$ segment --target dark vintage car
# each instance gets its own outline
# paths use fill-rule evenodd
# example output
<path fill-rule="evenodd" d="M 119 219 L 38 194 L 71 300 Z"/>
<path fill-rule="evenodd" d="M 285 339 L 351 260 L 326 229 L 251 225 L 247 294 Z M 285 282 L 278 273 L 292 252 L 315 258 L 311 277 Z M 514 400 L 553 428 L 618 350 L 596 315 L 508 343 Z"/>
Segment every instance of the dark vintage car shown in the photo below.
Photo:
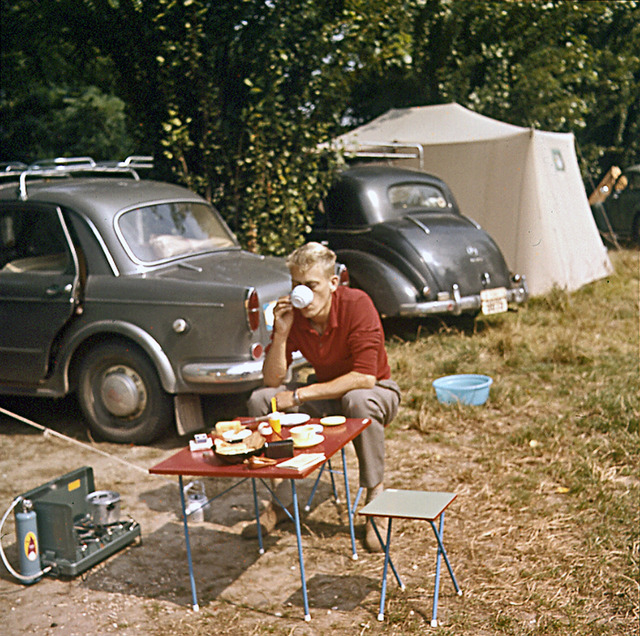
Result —
<path fill-rule="evenodd" d="M 605 190 L 602 194 L 603 201 L 596 203 L 591 206 L 596 224 L 601 233 L 606 237 L 612 234 L 617 238 L 633 240 L 636 244 L 640 246 L 640 164 L 628 168 L 620 174 L 609 191 L 609 186 L 604 186 Z"/>
<path fill-rule="evenodd" d="M 511 274 L 497 245 L 479 225 L 461 214 L 450 190 L 443 181 L 425 173 L 388 166 L 370 165 L 349 168 L 342 171 L 323 202 L 324 212 L 317 213 L 310 239 L 328 244 L 348 268 L 351 284 L 368 292 L 382 317 L 422 316 L 436 314 L 488 314 L 506 311 L 509 304 L 525 303 L 529 295 L 524 277 Z"/>
<path fill-rule="evenodd" d="M 263 351 L 269 340 L 274 300 L 290 291 L 290 276 L 283 260 L 244 252 L 215 209 L 199 196 L 182 187 L 139 178 L 140 160 L 100 166 L 88 160 L 70 160 L 4 173 L 0 194 L 0 394 L 60 397 L 75 392 L 90 428 L 103 439 L 119 442 L 147 443 L 161 435 L 174 420 L 181 434 L 203 427 L 200 395 L 244 392 L 261 384 Z"/>

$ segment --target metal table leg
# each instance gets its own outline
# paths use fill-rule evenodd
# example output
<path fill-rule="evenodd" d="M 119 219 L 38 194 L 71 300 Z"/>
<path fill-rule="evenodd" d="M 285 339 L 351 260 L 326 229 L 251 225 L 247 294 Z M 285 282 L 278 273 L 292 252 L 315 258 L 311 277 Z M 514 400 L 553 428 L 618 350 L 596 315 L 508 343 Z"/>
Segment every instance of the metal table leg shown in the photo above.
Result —
<path fill-rule="evenodd" d="M 351 507 L 349 485 L 347 469 L 345 449 L 341 448 L 343 471 L 344 475 L 346 503 L 348 515 L 352 552 L 352 559 L 357 561 L 358 557 L 356 549 L 353 515 L 353 511 Z"/>
<path fill-rule="evenodd" d="M 192 596 L 192 607 L 195 612 L 199 611 L 199 606 L 197 600 L 197 594 L 192 559 L 188 524 L 186 510 L 182 475 L 179 475 L 179 484 L 183 521 L 188 564 L 190 581 Z"/>
<path fill-rule="evenodd" d="M 309 610 L 305 571 L 304 566 L 301 531 L 298 504 L 297 492 L 294 478 L 291 479 L 292 499 L 294 518 L 297 540 L 299 562 L 303 600 L 305 619 L 305 621 L 310 621 L 311 618 Z"/>
<path fill-rule="evenodd" d="M 262 536 L 262 532 L 261 528 L 260 519 L 259 505 L 256 486 L 256 482 L 255 478 L 251 478 L 253 494 L 255 515 L 256 519 L 257 527 L 257 532 L 259 547 L 259 554 L 264 554 L 264 550 Z"/>
<path fill-rule="evenodd" d="M 455 577 L 442 541 L 444 524 L 444 511 L 440 514 L 439 528 L 437 530 L 434 522 L 430 521 L 431 526 L 435 535 L 438 544 L 436 564 L 436 571 L 431 626 L 437 627 L 437 608 L 439 593 L 440 574 L 441 564 L 441 556 L 443 556 L 457 594 L 460 596 L 462 593 Z"/>
<path fill-rule="evenodd" d="M 326 467 L 327 468 L 330 476 L 333 493 L 335 502 L 339 504 L 339 499 L 335 483 L 334 474 L 331 463 L 330 458 L 326 463 L 321 466 L 313 487 L 307 502 L 305 506 L 305 511 L 309 511 L 314 497 L 320 481 L 320 479 Z"/>
<path fill-rule="evenodd" d="M 371 523 L 380 544 L 385 552 L 386 553 L 390 551 L 390 533 L 388 529 L 387 533 L 387 540 L 385 544 L 376 525 L 373 516 L 369 520 L 370 524 Z M 389 555 L 388 562 L 392 570 L 395 577 L 400 588 L 404 591 L 405 587 L 396 569 L 392 560 Z M 391 521 L 391 518 L 388 518 L 390 525 Z"/>
<path fill-rule="evenodd" d="M 305 511 L 309 511 L 312 502 L 316 492 L 321 477 L 324 471 L 326 464 L 322 464 L 319 471 L 308 500 L 305 506 Z M 329 466 L 330 468 L 330 460 L 328 460 Z"/>
<path fill-rule="evenodd" d="M 388 517 L 388 527 L 387 531 L 386 544 L 384 544 L 385 550 L 385 554 L 381 590 L 381 596 L 378 618 L 379 622 L 384 620 L 384 607 L 386 595 L 387 579 L 387 571 L 390 560 L 390 545 L 391 533 L 392 519 Z M 381 539 L 376 527 L 376 533 L 381 541 Z M 374 524 L 373 520 L 370 521 Z"/>

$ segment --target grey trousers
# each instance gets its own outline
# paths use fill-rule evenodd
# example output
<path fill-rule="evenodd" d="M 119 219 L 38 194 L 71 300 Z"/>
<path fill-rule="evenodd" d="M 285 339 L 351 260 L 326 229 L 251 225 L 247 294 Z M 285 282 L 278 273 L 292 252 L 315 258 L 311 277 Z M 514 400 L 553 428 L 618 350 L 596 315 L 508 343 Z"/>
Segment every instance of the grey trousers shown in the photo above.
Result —
<path fill-rule="evenodd" d="M 312 417 L 322 417 L 326 415 L 343 415 L 349 418 L 369 418 L 371 423 L 353 442 L 359 465 L 359 482 L 361 487 L 372 488 L 383 481 L 385 452 L 384 445 L 384 427 L 390 423 L 397 414 L 400 398 L 400 389 L 393 380 L 382 380 L 371 389 L 359 389 L 348 392 L 341 399 L 308 401 L 294 410 L 308 414 Z M 291 390 L 303 385 L 293 383 L 274 388 L 266 387 L 256 389 L 251 395 L 247 403 L 249 415 L 254 417 L 267 414 L 271 407 L 271 398 L 280 391 Z"/>

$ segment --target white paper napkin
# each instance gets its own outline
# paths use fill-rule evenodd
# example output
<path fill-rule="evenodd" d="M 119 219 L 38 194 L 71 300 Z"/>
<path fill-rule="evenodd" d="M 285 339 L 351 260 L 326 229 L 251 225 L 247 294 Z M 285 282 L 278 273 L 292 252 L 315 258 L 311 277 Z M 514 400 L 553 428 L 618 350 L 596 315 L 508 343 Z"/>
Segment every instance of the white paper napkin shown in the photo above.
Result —
<path fill-rule="evenodd" d="M 300 471 L 318 463 L 325 461 L 326 457 L 324 453 L 305 453 L 286 460 L 278 464 L 278 468 L 289 468 Z"/>

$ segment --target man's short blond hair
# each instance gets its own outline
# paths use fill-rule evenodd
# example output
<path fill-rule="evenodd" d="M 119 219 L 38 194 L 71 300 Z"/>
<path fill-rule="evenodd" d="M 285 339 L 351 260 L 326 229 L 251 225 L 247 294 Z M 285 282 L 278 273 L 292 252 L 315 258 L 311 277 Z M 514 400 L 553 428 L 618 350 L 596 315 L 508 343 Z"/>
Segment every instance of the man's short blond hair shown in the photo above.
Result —
<path fill-rule="evenodd" d="M 286 262 L 289 269 L 296 268 L 302 271 L 306 271 L 316 265 L 321 265 L 326 276 L 330 277 L 335 274 L 336 254 L 326 246 L 316 242 L 310 242 L 298 248 L 287 257 Z"/>

